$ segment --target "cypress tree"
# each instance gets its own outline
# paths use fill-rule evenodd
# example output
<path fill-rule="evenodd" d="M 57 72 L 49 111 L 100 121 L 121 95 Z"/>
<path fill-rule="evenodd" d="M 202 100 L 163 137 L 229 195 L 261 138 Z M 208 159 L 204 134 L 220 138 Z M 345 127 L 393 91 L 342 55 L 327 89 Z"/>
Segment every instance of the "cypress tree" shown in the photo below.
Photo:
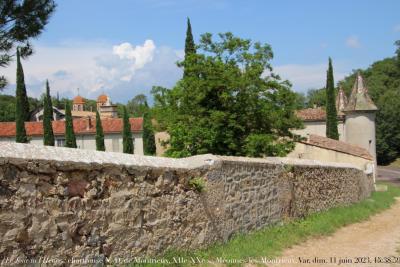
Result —
<path fill-rule="evenodd" d="M 21 143 L 28 143 L 28 139 L 26 135 L 25 125 L 24 123 L 29 117 L 29 105 L 27 101 L 26 88 L 25 88 L 23 68 L 20 59 L 20 53 L 18 48 L 17 51 L 17 59 L 16 82 L 16 142 Z"/>
<path fill-rule="evenodd" d="M 96 149 L 99 151 L 105 151 L 104 136 L 104 134 L 102 124 L 99 113 L 100 112 L 96 111 Z"/>
<path fill-rule="evenodd" d="M 65 147 L 73 148 L 77 148 L 76 139 L 74 132 L 73 125 L 73 121 L 71 111 L 70 103 L 68 102 L 66 102 L 65 111 Z"/>
<path fill-rule="evenodd" d="M 132 137 L 131 126 L 129 120 L 128 114 L 125 105 L 123 108 L 123 133 L 122 131 L 123 139 L 123 153 L 133 154 L 134 150 Z"/>
<path fill-rule="evenodd" d="M 148 107 L 147 102 L 145 103 L 146 109 L 146 111 L 143 116 L 143 138 L 144 154 L 147 155 L 155 155 L 156 151 L 156 147 L 155 140 L 152 123 L 151 122 L 151 118 Z"/>
<path fill-rule="evenodd" d="M 189 56 L 195 54 L 196 52 L 195 44 L 194 42 L 190 20 L 191 19 L 187 18 L 187 27 L 185 43 L 185 62 Z M 185 78 L 188 74 L 188 71 L 184 70 L 184 76 Z"/>
<path fill-rule="evenodd" d="M 327 73 L 326 92 L 326 137 L 337 140 L 339 139 L 337 116 L 336 103 L 335 98 L 334 79 L 333 74 L 332 61 L 330 57 L 329 59 L 329 64 Z"/>
<path fill-rule="evenodd" d="M 52 130 L 53 112 L 52 100 L 51 98 L 49 84 L 47 79 L 46 84 L 46 94 L 44 98 L 44 108 L 43 121 L 44 137 L 43 141 L 45 146 L 54 146 L 55 143 L 53 129 Z"/>

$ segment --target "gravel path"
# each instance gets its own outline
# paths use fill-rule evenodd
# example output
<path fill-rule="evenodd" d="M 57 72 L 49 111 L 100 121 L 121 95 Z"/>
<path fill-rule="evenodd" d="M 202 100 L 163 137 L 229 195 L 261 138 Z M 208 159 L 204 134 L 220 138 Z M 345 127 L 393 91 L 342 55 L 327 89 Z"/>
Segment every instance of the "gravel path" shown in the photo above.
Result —
<path fill-rule="evenodd" d="M 396 203 L 389 209 L 371 217 L 368 221 L 354 224 L 341 228 L 331 236 L 312 239 L 286 250 L 279 259 L 288 261 L 292 260 L 296 263 L 290 264 L 286 263 L 276 264 L 270 264 L 267 266 L 283 266 L 287 267 L 292 266 L 296 267 L 305 266 L 311 267 L 318 266 L 361 266 L 365 267 L 374 266 L 389 266 L 400 267 L 400 199 L 397 199 Z M 375 257 L 385 258 L 384 257 L 395 256 L 389 259 L 397 263 L 381 263 L 375 262 Z M 299 257 L 305 260 L 309 259 L 309 263 L 300 263 Z M 330 257 L 336 257 L 336 263 L 330 263 Z M 367 263 L 356 263 L 357 257 L 362 257 L 358 259 Z M 314 262 L 316 258 L 319 262 Z"/>

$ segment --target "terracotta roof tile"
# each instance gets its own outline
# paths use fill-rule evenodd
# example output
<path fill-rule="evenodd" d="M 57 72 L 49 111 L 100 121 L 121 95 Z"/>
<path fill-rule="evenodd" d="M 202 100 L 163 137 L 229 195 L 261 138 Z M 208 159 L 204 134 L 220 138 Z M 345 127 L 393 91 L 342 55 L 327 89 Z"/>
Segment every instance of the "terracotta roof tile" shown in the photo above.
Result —
<path fill-rule="evenodd" d="M 326 113 L 324 109 L 322 108 L 306 108 L 308 109 L 297 110 L 296 113 L 297 116 L 304 121 L 324 121 L 326 118 Z"/>
<path fill-rule="evenodd" d="M 84 104 L 85 102 L 84 98 L 78 95 L 79 96 L 74 97 L 73 102 L 73 104 Z"/>
<path fill-rule="evenodd" d="M 300 142 L 305 143 L 311 145 L 329 149 L 348 154 L 364 158 L 369 160 L 373 160 L 373 156 L 365 149 L 358 146 L 347 143 L 340 141 L 324 137 L 317 135 L 310 134 L 308 140 L 306 141 L 302 141 Z"/>
<path fill-rule="evenodd" d="M 73 119 L 74 130 L 75 134 L 95 134 L 96 130 L 95 123 L 94 119 L 83 118 L 85 119 Z M 122 132 L 123 124 L 122 119 L 118 118 L 108 118 L 106 119 L 102 119 L 102 124 L 104 133 L 118 133 Z M 43 135 L 43 122 L 25 122 L 25 126 L 26 130 L 28 136 L 39 136 Z M 0 122 L 0 137 L 12 137 L 16 135 L 16 129 L 15 122 Z M 64 135 L 65 131 L 65 121 L 52 121 L 54 135 Z M 132 132 L 141 132 L 142 130 L 143 118 L 130 118 L 131 128 Z"/>
<path fill-rule="evenodd" d="M 319 107 L 317 108 L 310 108 L 299 110 L 296 111 L 296 114 L 301 120 L 306 121 L 325 121 L 326 119 L 326 112 L 324 108 Z M 338 115 L 338 120 L 342 120 L 344 119 L 344 115 L 340 113 Z"/>

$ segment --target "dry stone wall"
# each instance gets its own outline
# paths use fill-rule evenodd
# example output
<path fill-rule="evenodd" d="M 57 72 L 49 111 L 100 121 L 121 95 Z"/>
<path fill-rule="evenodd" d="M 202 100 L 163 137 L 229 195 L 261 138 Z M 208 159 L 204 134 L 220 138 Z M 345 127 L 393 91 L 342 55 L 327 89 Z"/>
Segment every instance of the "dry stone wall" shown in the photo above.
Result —
<path fill-rule="evenodd" d="M 372 176 L 351 165 L 282 158 L 255 159 L 206 155 L 182 159 L 171 159 L 69 149 L 17 144 L 0 144 L 0 259 L 10 261 L 46 257 L 54 260 L 53 264 L 66 265 L 73 259 L 104 261 L 119 257 L 147 256 L 161 254 L 168 249 L 195 249 L 204 247 L 218 241 L 226 241 L 235 233 L 251 231 L 290 218 L 299 217 L 332 207 L 356 202 L 368 197 L 373 189 Z M 194 178 L 204 180 L 204 190 L 200 192 L 189 183 Z"/>

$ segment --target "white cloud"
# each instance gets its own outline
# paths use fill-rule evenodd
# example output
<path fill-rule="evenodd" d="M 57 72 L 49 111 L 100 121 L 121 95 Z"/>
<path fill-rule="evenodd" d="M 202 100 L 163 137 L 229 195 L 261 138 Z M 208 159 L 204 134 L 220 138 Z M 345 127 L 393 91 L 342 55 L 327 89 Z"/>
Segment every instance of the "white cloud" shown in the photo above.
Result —
<path fill-rule="evenodd" d="M 395 32 L 400 32 L 400 24 L 399 24 L 395 26 L 394 29 Z"/>
<path fill-rule="evenodd" d="M 305 92 L 309 89 L 316 88 L 320 88 L 324 87 L 326 82 L 326 78 L 327 64 L 312 64 L 308 65 L 294 64 L 288 64 L 275 67 L 274 72 L 280 75 L 282 79 L 286 79 L 291 82 L 295 91 L 301 92 Z M 336 82 L 344 78 L 347 72 L 342 70 L 341 64 L 337 64 L 334 68 L 334 76 Z"/>
<path fill-rule="evenodd" d="M 357 48 L 361 47 L 361 44 L 358 37 L 353 35 L 353 36 L 348 37 L 346 40 L 346 45 L 349 47 L 353 48 Z"/>
<path fill-rule="evenodd" d="M 153 61 L 153 55 L 156 47 L 152 40 L 146 40 L 142 46 L 138 45 L 136 47 L 131 45 L 131 44 L 126 42 L 119 45 L 113 46 L 113 54 L 117 55 L 121 59 L 129 59 L 134 61 L 132 65 L 133 70 L 139 69 L 143 67 L 147 63 Z"/>
<path fill-rule="evenodd" d="M 66 43 L 56 46 L 47 46 L 35 45 L 35 54 L 23 63 L 25 78 L 29 96 L 38 97 L 44 90 L 45 80 L 49 79 L 51 90 L 54 95 L 59 92 L 61 96 L 71 97 L 77 93 L 79 87 L 81 96 L 94 98 L 103 91 L 110 95 L 113 101 L 125 102 L 139 93 L 149 94 L 152 85 L 171 86 L 181 77 L 181 71 L 174 63 L 180 59 L 181 51 L 166 47 L 157 47 L 152 40 L 147 40 L 142 44 L 136 45 L 128 43 L 113 45 L 105 43 Z M 10 83 L 4 93 L 13 95 L 15 88 L 15 63 L 3 70 Z"/>

